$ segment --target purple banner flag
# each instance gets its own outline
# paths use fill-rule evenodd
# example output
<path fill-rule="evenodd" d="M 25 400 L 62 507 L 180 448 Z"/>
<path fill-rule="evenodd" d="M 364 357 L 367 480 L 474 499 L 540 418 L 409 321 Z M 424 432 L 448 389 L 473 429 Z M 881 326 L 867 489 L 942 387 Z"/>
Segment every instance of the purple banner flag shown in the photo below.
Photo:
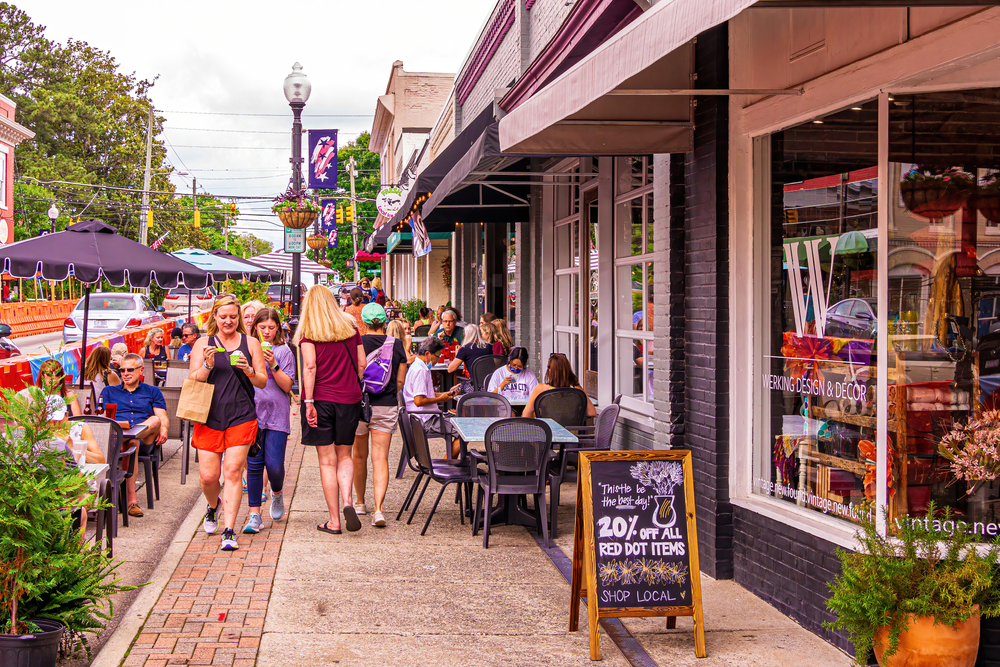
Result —
<path fill-rule="evenodd" d="M 319 201 L 321 207 L 320 222 L 321 229 L 327 231 L 337 229 L 337 221 L 336 216 L 338 200 L 333 198 L 322 198 Z"/>
<path fill-rule="evenodd" d="M 327 232 L 328 238 L 328 244 L 327 248 L 334 249 L 339 247 L 339 233 L 336 227 L 335 227 Z"/>
<path fill-rule="evenodd" d="M 308 145 L 307 162 L 308 176 L 307 181 L 309 189 L 337 189 L 337 136 L 338 130 L 334 129 L 327 130 L 308 130 Z"/>

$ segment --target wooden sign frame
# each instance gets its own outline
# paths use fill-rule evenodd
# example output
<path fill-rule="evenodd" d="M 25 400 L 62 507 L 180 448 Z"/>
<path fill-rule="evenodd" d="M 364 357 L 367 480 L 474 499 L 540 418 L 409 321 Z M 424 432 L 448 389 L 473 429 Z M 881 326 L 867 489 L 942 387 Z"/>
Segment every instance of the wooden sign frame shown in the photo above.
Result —
<path fill-rule="evenodd" d="M 677 616 L 692 616 L 694 620 L 695 655 L 699 658 L 707 657 L 704 632 L 694 495 L 692 457 L 689 450 L 664 450 L 660 451 L 616 451 L 580 452 L 572 568 L 569 631 L 579 631 L 579 598 L 588 598 L 587 604 L 591 660 L 601 660 L 599 619 L 605 617 L 666 617 L 667 629 L 675 628 Z M 692 598 L 690 606 L 670 607 L 613 607 L 599 608 L 597 594 L 596 552 L 593 507 L 593 488 L 591 474 L 591 462 L 618 461 L 652 461 L 656 460 L 679 461 L 683 464 L 685 509 L 687 521 L 688 555 Z"/>

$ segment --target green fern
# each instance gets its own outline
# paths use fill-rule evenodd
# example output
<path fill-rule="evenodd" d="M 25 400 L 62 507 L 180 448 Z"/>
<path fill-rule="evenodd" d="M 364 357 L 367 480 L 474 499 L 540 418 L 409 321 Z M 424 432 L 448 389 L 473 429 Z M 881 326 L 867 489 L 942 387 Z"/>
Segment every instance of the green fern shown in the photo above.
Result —
<path fill-rule="evenodd" d="M 837 621 L 823 624 L 830 629 L 847 631 L 855 647 L 857 665 L 863 666 L 873 648 L 876 632 L 883 626 L 889 626 L 889 643 L 884 655 L 890 657 L 898 651 L 900 634 L 906 629 L 908 614 L 920 617 L 933 616 L 936 624 L 952 625 L 966 620 L 975 613 L 974 606 L 979 605 L 982 618 L 1000 617 L 1000 538 L 981 551 L 979 543 L 966 522 L 955 519 L 950 508 L 941 509 L 930 502 L 926 519 L 904 518 L 891 525 L 894 535 L 882 536 L 873 521 L 863 520 L 857 536 L 861 549 L 855 552 L 837 549 L 843 571 L 829 586 L 833 596 L 825 604 L 837 617 Z"/>
<path fill-rule="evenodd" d="M 28 401 L 3 389 L 0 404 L 0 417 L 7 423 L 0 434 L 0 557 L 0 632 L 16 634 L 33 630 L 29 618 L 50 619 L 66 627 L 65 645 L 69 653 L 78 654 L 82 648 L 90 652 L 83 632 L 99 632 L 112 615 L 111 595 L 136 587 L 121 586 L 114 574 L 120 562 L 107 559 L 97 545 L 82 542 L 73 527 L 72 512 L 94 503 L 85 480 L 73 467 L 67 465 L 66 453 L 43 445 L 66 429 L 52 426 L 48 420 L 48 409 L 42 392 L 34 393 Z"/>

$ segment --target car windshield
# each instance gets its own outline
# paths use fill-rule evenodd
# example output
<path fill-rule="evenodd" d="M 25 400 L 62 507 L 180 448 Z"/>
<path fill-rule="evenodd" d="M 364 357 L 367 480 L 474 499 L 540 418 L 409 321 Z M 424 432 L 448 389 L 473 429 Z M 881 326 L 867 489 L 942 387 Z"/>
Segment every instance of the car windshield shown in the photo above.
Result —
<path fill-rule="evenodd" d="M 135 310 L 135 302 L 131 296 L 127 296 L 91 295 L 89 307 L 91 311 L 100 310 Z M 82 311 L 84 306 L 82 298 L 74 310 Z"/>

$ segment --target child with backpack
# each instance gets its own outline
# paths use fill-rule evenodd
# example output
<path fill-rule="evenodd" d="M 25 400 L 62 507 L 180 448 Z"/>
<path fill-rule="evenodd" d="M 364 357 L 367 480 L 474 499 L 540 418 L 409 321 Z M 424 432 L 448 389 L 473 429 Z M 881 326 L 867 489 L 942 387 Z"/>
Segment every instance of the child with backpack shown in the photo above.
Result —
<path fill-rule="evenodd" d="M 387 316 L 383 306 L 371 302 L 362 309 L 361 317 L 369 332 L 361 338 L 367 358 L 367 363 L 362 379 L 363 390 L 368 394 L 371 407 L 371 418 L 369 422 L 359 422 L 352 451 L 354 467 L 355 510 L 359 516 L 367 513 L 365 499 L 367 480 L 367 461 L 370 449 L 374 479 L 374 506 L 372 514 L 372 526 L 385 527 L 386 523 L 383 511 L 383 502 L 388 487 L 389 473 L 388 456 L 392 435 L 397 429 L 398 393 L 404 385 L 407 368 L 407 354 L 400 339 L 385 335 Z"/>

